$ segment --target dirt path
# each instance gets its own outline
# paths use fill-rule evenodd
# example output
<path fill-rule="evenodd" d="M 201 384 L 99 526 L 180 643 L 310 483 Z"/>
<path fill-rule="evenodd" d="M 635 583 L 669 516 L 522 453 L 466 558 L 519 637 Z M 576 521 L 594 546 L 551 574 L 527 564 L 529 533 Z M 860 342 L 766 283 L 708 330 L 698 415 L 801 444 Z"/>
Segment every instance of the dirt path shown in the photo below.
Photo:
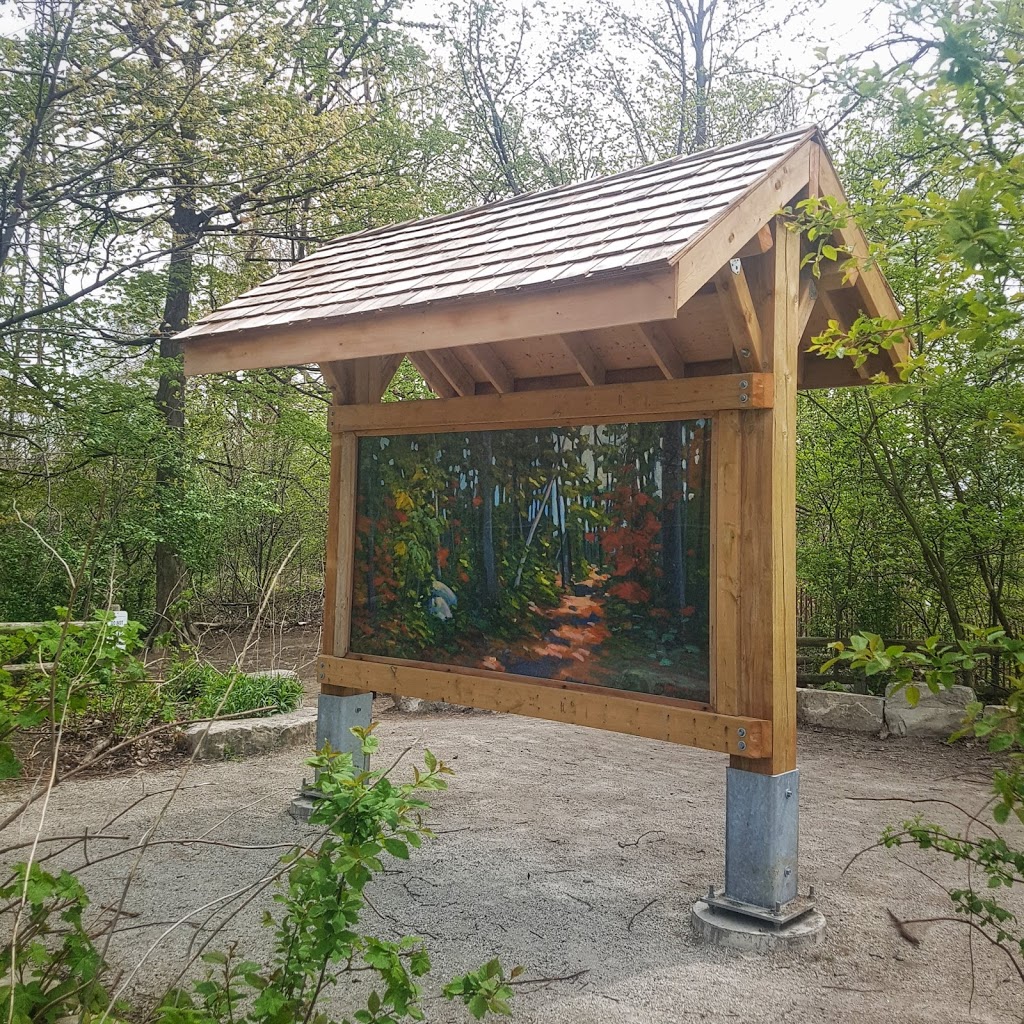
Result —
<path fill-rule="evenodd" d="M 611 636 L 605 622 L 603 585 L 608 578 L 592 570 L 587 580 L 574 586 L 572 592 L 564 594 L 558 606 L 545 609 L 535 608 L 536 614 L 548 624 L 540 639 L 526 638 L 481 660 L 481 667 L 527 676 L 583 681 L 588 674 L 586 666 L 599 655 L 601 646 Z"/>
<path fill-rule="evenodd" d="M 689 935 L 690 902 L 721 877 L 725 759 L 702 751 L 503 715 L 402 717 L 382 715 L 383 763 L 410 744 L 427 744 L 457 770 L 451 789 L 434 800 L 436 838 L 407 863 L 394 862 L 374 890 L 365 924 L 387 936 L 410 930 L 427 937 L 438 979 L 427 1002 L 429 1020 L 441 1022 L 468 1020 L 436 995 L 441 980 L 492 955 L 526 966 L 528 978 L 546 979 L 519 989 L 515 1020 L 537 1024 L 685 1024 L 690 1021 L 822 1024 L 947 1024 L 1020 1020 L 1023 989 L 1005 963 L 976 943 L 973 1011 L 967 930 L 934 926 L 918 930 L 918 947 L 901 940 L 887 917 L 939 916 L 949 909 L 934 882 L 963 883 L 963 873 L 935 855 L 872 851 L 844 873 L 848 861 L 905 812 L 892 798 L 926 795 L 975 807 L 985 798 L 984 765 L 975 753 L 930 745 L 811 733 L 801 734 L 802 886 L 815 883 L 830 929 L 824 948 L 801 956 L 746 957 L 700 946 Z M 244 846 L 293 842 L 309 834 L 285 814 L 284 806 L 304 773 L 299 753 L 194 768 L 158 833 L 162 837 L 203 835 Z M 128 899 L 132 930 L 120 936 L 114 950 L 120 964 L 135 966 L 165 923 L 244 885 L 275 864 L 276 852 L 204 846 L 155 847 Z M 96 827 L 142 793 L 168 787 L 177 777 L 166 771 L 71 784 L 56 794 L 50 808 L 50 834 Z M 84 872 L 97 907 L 116 900 L 128 865 L 113 859 Z M 226 929 L 222 940 L 239 939 L 245 951 L 267 947 L 258 921 L 265 904 L 256 903 Z M 150 990 L 179 963 L 193 931 L 182 928 L 158 961 L 141 969 L 142 984 Z M 157 800 L 148 800 L 118 821 L 119 832 L 134 842 L 154 821 Z M 942 816 L 937 805 L 913 809 Z"/>

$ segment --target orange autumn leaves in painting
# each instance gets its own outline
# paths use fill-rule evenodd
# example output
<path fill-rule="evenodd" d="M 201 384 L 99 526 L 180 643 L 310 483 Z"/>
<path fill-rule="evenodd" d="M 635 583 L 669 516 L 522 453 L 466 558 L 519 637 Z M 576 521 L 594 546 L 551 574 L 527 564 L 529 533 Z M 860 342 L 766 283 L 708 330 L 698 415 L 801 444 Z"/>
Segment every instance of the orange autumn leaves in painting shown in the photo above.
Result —
<path fill-rule="evenodd" d="M 614 581 L 607 589 L 608 595 L 632 603 L 651 601 L 651 590 L 637 579 L 655 579 L 661 574 L 661 569 L 653 563 L 653 557 L 661 549 L 657 541 L 661 531 L 661 522 L 651 509 L 651 499 L 631 483 L 621 483 L 612 492 L 609 499 L 611 519 L 616 525 L 602 533 L 600 543 Z"/>

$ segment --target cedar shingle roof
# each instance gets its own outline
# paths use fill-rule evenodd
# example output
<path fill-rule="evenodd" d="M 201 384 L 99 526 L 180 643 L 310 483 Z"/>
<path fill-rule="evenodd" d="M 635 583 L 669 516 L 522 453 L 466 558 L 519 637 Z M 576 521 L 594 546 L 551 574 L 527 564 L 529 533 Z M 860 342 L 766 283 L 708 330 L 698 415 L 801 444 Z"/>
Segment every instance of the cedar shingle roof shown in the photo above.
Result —
<path fill-rule="evenodd" d="M 671 263 L 724 212 L 816 132 L 813 127 L 678 158 L 608 177 L 522 196 L 478 208 L 344 236 L 333 241 L 205 317 L 179 336 L 191 338 L 406 308 L 434 302 L 566 283 L 601 275 L 641 272 Z"/>

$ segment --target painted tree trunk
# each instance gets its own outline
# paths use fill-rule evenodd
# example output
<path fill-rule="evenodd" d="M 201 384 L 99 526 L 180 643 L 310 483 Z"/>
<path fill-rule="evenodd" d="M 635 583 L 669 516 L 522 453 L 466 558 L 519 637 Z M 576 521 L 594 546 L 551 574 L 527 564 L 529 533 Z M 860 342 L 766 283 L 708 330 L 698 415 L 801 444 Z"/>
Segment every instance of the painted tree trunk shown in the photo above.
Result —
<path fill-rule="evenodd" d="M 494 483 L 492 438 L 490 432 L 482 432 L 481 439 L 483 457 L 480 472 L 480 482 L 482 502 L 481 537 L 481 549 L 484 574 L 484 598 L 487 605 L 493 605 L 497 603 L 499 595 L 499 588 L 495 557 L 494 534 Z"/>
<path fill-rule="evenodd" d="M 665 606 L 675 612 L 686 606 L 686 580 L 684 554 L 684 514 L 682 460 L 683 447 L 682 440 L 683 424 L 679 422 L 665 423 L 662 439 L 661 458 L 662 486 L 664 498 L 661 513 L 661 533 Z"/>

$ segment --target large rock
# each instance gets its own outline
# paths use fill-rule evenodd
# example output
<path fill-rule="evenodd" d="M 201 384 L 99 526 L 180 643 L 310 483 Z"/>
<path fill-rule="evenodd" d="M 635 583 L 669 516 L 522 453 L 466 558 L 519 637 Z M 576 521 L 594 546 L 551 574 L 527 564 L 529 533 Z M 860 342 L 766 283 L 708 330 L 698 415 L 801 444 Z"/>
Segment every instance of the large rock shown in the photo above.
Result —
<path fill-rule="evenodd" d="M 199 723 L 186 727 L 179 736 L 179 746 L 197 759 L 225 759 L 295 747 L 301 747 L 313 752 L 316 742 L 317 708 L 314 706 L 264 718 L 249 718 L 209 723 Z"/>
<path fill-rule="evenodd" d="M 817 689 L 797 689 L 797 720 L 800 725 L 813 726 L 878 735 L 883 730 L 885 700 L 880 697 Z"/>
<path fill-rule="evenodd" d="M 947 738 L 959 729 L 965 717 L 967 705 L 977 700 L 973 688 L 962 686 L 953 686 L 934 693 L 923 687 L 918 704 L 911 708 L 903 691 L 896 692 L 887 698 L 885 704 L 886 734 L 898 737 L 907 736 Z"/>

